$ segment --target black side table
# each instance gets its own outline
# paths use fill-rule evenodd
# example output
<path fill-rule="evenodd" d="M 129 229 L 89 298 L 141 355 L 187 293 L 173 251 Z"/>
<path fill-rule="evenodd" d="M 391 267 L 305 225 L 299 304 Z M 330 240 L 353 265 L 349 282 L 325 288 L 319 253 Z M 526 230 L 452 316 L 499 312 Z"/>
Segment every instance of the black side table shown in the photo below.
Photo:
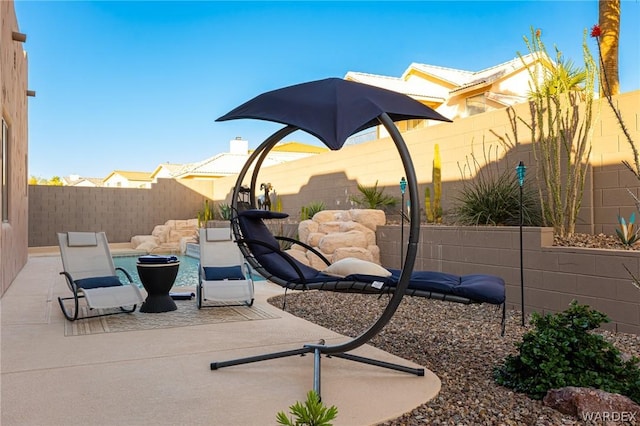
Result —
<path fill-rule="evenodd" d="M 177 309 L 177 306 L 169 293 L 175 281 L 179 267 L 179 261 L 175 261 L 167 263 L 144 263 L 139 261 L 137 264 L 137 270 L 141 281 L 148 295 L 146 299 L 140 307 L 140 312 L 149 313 L 155 313 L 172 311 Z"/>

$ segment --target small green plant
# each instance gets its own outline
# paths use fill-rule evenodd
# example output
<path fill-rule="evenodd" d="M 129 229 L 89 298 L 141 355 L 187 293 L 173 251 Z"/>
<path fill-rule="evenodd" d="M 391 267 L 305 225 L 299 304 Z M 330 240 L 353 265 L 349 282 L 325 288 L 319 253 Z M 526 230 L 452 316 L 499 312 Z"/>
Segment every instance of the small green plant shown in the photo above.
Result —
<path fill-rule="evenodd" d="M 205 199 L 204 202 L 203 210 L 197 212 L 198 226 L 201 227 L 206 226 L 207 221 L 215 219 L 214 210 L 210 204 L 208 199 Z"/>
<path fill-rule="evenodd" d="M 277 422 L 279 425 L 292 426 L 332 426 L 331 421 L 337 417 L 338 410 L 334 405 L 328 408 L 321 402 L 320 398 L 316 392 L 312 390 L 307 393 L 307 398 L 304 404 L 297 402 L 293 405 L 289 407 L 292 418 L 288 417 L 283 411 L 277 413 Z"/>
<path fill-rule="evenodd" d="M 463 225 L 518 225 L 520 221 L 520 189 L 518 181 L 515 175 L 515 168 L 500 170 L 497 160 L 491 165 L 491 147 L 488 151 L 483 147 L 486 167 L 482 168 L 474 153 L 468 158 L 464 167 L 459 166 L 461 171 L 463 186 L 458 195 L 454 197 L 454 205 L 452 210 L 457 222 Z M 529 226 L 538 226 L 542 221 L 541 212 L 536 191 L 525 182 L 523 189 L 522 206 L 523 224 Z M 495 158 L 498 158 L 496 146 Z"/>
<path fill-rule="evenodd" d="M 639 229 L 635 229 L 635 213 L 632 213 L 627 224 L 624 217 L 618 216 L 619 229 L 616 229 L 616 233 L 621 242 L 625 245 L 630 246 L 637 242 L 640 237 L 639 234 Z"/>
<path fill-rule="evenodd" d="M 561 313 L 543 315 L 533 312 L 531 323 L 535 328 L 523 335 L 522 341 L 516 344 L 518 354 L 507 356 L 503 364 L 494 368 L 494 377 L 497 383 L 528 395 L 535 399 L 542 399 L 550 389 L 572 386 L 597 388 L 612 393 L 618 393 L 627 396 L 636 402 L 640 402 L 640 359 L 633 357 L 625 362 L 622 358 L 620 351 L 598 334 L 590 332 L 609 320 L 606 315 L 573 301 L 568 309 Z"/>
<path fill-rule="evenodd" d="M 425 209 L 427 221 L 429 223 L 442 223 L 442 218 L 441 195 L 442 190 L 441 173 L 441 161 L 439 149 L 439 145 L 435 143 L 434 150 L 434 154 L 432 174 L 432 182 L 434 191 L 433 202 L 431 198 L 430 188 L 427 186 L 425 189 Z"/>
<path fill-rule="evenodd" d="M 306 205 L 301 207 L 300 216 L 301 221 L 305 220 L 312 219 L 315 214 L 326 209 L 325 203 L 320 201 L 321 202 L 312 202 Z"/>
<path fill-rule="evenodd" d="M 369 187 L 359 184 L 356 186 L 361 195 L 359 196 L 351 196 L 350 200 L 360 206 L 371 209 L 383 209 L 386 207 L 392 207 L 398 204 L 398 198 L 385 194 L 383 189 L 378 189 L 378 182 L 377 180 L 373 187 Z"/>
<path fill-rule="evenodd" d="M 232 216 L 232 209 L 231 205 L 224 203 L 220 203 L 218 207 L 220 215 L 220 217 L 224 220 L 231 220 Z"/>

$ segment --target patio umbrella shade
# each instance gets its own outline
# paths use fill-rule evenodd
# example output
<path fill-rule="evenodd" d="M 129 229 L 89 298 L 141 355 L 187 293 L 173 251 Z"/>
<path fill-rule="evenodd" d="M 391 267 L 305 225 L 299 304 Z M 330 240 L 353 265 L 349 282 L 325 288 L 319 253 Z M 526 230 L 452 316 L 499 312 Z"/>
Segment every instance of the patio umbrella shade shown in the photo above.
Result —
<path fill-rule="evenodd" d="M 220 117 L 215 121 L 223 121 L 246 118 L 270 121 L 293 126 L 312 134 L 333 150 L 340 150 L 348 137 L 362 130 L 381 124 L 377 117 L 386 112 L 393 122 L 411 119 L 427 119 L 443 121 L 451 121 L 427 106 L 403 94 L 373 86 L 337 78 L 327 78 L 286 87 L 261 94 Z"/>

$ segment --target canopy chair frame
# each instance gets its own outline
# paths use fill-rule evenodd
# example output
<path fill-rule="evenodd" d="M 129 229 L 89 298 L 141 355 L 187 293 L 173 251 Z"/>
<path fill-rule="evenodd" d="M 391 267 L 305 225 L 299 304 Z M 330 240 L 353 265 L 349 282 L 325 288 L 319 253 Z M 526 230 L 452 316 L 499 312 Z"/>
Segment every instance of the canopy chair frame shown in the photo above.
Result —
<path fill-rule="evenodd" d="M 211 362 L 210 367 L 212 371 L 225 367 L 256 362 L 310 353 L 314 354 L 313 390 L 321 396 L 321 354 L 412 374 L 424 377 L 424 369 L 405 366 L 346 353 L 365 344 L 378 333 L 390 321 L 401 302 L 409 284 L 409 280 L 414 266 L 419 238 L 420 224 L 419 209 L 411 209 L 409 216 L 409 232 L 406 255 L 398 283 L 385 308 L 376 321 L 360 335 L 346 342 L 330 346 L 324 342 L 304 344 L 302 348 L 225 361 Z M 232 206 L 233 215 L 232 226 L 235 237 L 241 239 L 242 235 L 237 222 L 238 206 L 238 199 L 242 189 L 244 180 L 251 167 L 255 163 L 251 179 L 250 204 L 255 208 L 255 195 L 259 169 L 270 150 L 285 137 L 299 128 L 289 125 L 276 132 L 268 138 L 252 153 L 239 174 L 233 191 Z M 419 205 L 417 180 L 414 166 L 408 149 L 399 131 L 387 113 L 379 114 L 378 121 L 390 134 L 401 159 L 407 182 L 410 205 Z M 241 243 L 239 247 L 253 268 L 261 269 L 245 245 Z"/>

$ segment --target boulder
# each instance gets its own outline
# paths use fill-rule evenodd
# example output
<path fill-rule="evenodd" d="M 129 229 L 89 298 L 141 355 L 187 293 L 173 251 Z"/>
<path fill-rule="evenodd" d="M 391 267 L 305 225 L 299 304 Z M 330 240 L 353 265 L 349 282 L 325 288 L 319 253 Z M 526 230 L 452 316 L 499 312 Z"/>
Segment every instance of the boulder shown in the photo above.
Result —
<path fill-rule="evenodd" d="M 355 258 L 363 260 L 370 262 L 374 262 L 372 254 L 369 250 L 359 247 L 342 247 L 336 249 L 330 259 L 332 263 L 345 258 Z"/>
<path fill-rule="evenodd" d="M 345 210 L 324 210 L 317 213 L 313 216 L 313 221 L 319 223 L 339 221 L 347 221 L 351 220 L 350 212 Z"/>
<path fill-rule="evenodd" d="M 329 221 L 331 222 L 326 222 L 320 223 L 318 228 L 318 232 L 325 234 L 331 233 L 340 232 L 340 230 L 342 222 L 336 221 Z"/>
<path fill-rule="evenodd" d="M 367 239 L 368 245 L 376 245 L 376 235 L 374 231 L 367 227 L 361 224 L 354 221 L 349 221 L 347 222 L 342 222 L 340 225 L 339 232 L 348 232 L 354 230 L 359 231 L 364 233 Z"/>
<path fill-rule="evenodd" d="M 316 232 L 309 234 L 305 243 L 312 247 L 318 247 L 320 240 L 326 235 L 323 233 Z"/>
<path fill-rule="evenodd" d="M 160 246 L 154 242 L 150 240 L 133 247 L 137 250 L 141 250 L 150 253 L 157 249 Z"/>
<path fill-rule="evenodd" d="M 131 238 L 131 245 L 132 247 L 137 249 L 141 244 L 152 244 L 154 247 L 160 244 L 160 242 L 159 238 L 149 235 L 136 235 Z"/>
<path fill-rule="evenodd" d="M 350 231 L 345 233 L 334 233 L 328 234 L 321 238 L 318 246 L 322 253 L 333 254 L 337 248 L 348 247 L 359 247 L 366 248 L 368 244 L 365 236 L 362 232 L 356 231 Z"/>
<path fill-rule="evenodd" d="M 544 405 L 551 407 L 563 413 L 575 416 L 582 420 L 586 420 L 588 417 L 596 421 L 597 424 L 612 425 L 633 419 L 640 419 L 640 406 L 627 397 L 622 395 L 609 393 L 598 389 L 578 387 L 563 387 L 565 388 L 553 389 L 548 391 L 543 400 Z M 626 419 L 622 417 L 625 414 Z"/>
<path fill-rule="evenodd" d="M 298 239 L 303 242 L 308 243 L 307 241 L 310 234 L 317 232 L 319 224 L 315 221 L 308 219 L 310 220 L 305 220 L 299 223 L 298 228 Z"/>
<path fill-rule="evenodd" d="M 374 231 L 376 230 L 377 226 L 383 226 L 386 222 L 386 218 L 385 214 L 382 210 L 372 209 L 350 209 L 350 215 L 353 221 L 357 222 Z"/>
<path fill-rule="evenodd" d="M 325 269 L 328 265 L 319 257 L 314 253 L 311 251 L 307 251 L 306 256 L 309 265 L 314 268 L 321 271 L 321 270 Z M 331 257 L 330 255 L 326 254 L 319 250 L 323 255 L 323 256 L 329 260 Z"/>
<path fill-rule="evenodd" d="M 151 235 L 155 237 L 157 237 L 161 244 L 162 243 L 166 243 L 169 239 L 169 235 L 171 231 L 171 227 L 167 225 L 158 225 L 154 227 L 154 228 Z"/>

